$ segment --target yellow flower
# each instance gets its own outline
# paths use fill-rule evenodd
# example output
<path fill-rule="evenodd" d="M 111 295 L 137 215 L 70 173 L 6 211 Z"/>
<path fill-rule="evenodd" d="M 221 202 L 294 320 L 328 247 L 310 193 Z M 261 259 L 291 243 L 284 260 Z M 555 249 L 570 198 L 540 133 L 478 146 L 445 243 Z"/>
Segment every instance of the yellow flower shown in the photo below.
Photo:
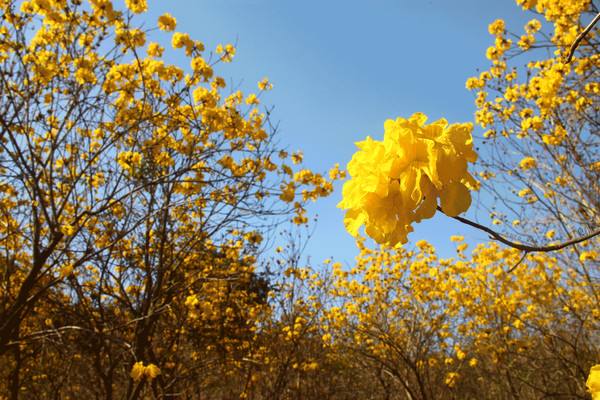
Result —
<path fill-rule="evenodd" d="M 587 380 L 586 385 L 591 395 L 593 400 L 600 400 L 600 363 L 591 367 L 589 375 Z"/>
<path fill-rule="evenodd" d="M 453 388 L 456 384 L 459 377 L 459 374 L 454 372 L 451 372 L 447 374 L 445 380 L 445 384 L 451 388 Z"/>
<path fill-rule="evenodd" d="M 282 187 L 282 191 L 280 196 L 281 200 L 282 200 L 289 203 L 293 201 L 294 201 L 295 195 L 295 184 L 292 182 L 290 182 Z"/>
<path fill-rule="evenodd" d="M 463 360 L 466 356 L 465 352 L 457 345 L 455 345 L 455 350 L 456 356 L 458 360 Z"/>
<path fill-rule="evenodd" d="M 533 168 L 537 166 L 537 162 L 535 158 L 531 157 L 526 157 L 522 159 L 519 164 L 519 167 L 524 170 L 528 170 Z"/>
<path fill-rule="evenodd" d="M 167 31 L 174 31 L 176 27 L 176 20 L 173 16 L 168 13 L 165 13 L 158 18 L 158 26 L 160 30 Z"/>
<path fill-rule="evenodd" d="M 185 47 L 188 49 L 192 48 L 194 44 L 189 35 L 185 33 L 183 33 L 177 32 L 173 34 L 172 39 L 172 47 L 176 49 L 180 48 Z"/>
<path fill-rule="evenodd" d="M 61 232 L 66 235 L 69 236 L 73 235 L 77 230 L 78 229 L 74 226 L 70 224 L 65 224 L 60 227 Z"/>
<path fill-rule="evenodd" d="M 144 372 L 147 377 L 151 380 L 155 378 L 159 375 L 161 374 L 161 372 L 159 368 L 157 366 L 153 364 L 149 364 L 149 365 L 145 367 L 145 371 Z"/>
<path fill-rule="evenodd" d="M 222 44 L 218 44 L 215 51 L 216 53 L 221 55 L 221 60 L 225 62 L 230 62 L 235 54 L 236 50 L 235 48 L 232 44 L 228 44 L 224 46 Z"/>
<path fill-rule="evenodd" d="M 143 362 L 139 361 L 141 362 L 136 362 L 133 366 L 130 373 L 131 378 L 135 381 L 139 381 L 143 379 L 145 370 L 143 363 Z"/>
<path fill-rule="evenodd" d="M 505 28 L 505 22 L 501 19 L 497 19 L 488 26 L 488 30 L 491 35 L 496 35 L 496 36 L 504 34 Z"/>
<path fill-rule="evenodd" d="M 125 170 L 130 171 L 141 164 L 142 156 L 139 152 L 125 151 L 118 154 L 117 159 L 118 164 Z"/>
<path fill-rule="evenodd" d="M 528 50 L 535 41 L 535 37 L 531 35 L 522 35 L 517 43 L 519 47 L 523 50 Z"/>
<path fill-rule="evenodd" d="M 303 153 L 299 151 L 294 153 L 293 153 L 291 157 L 292 161 L 294 164 L 298 164 L 302 162 L 303 158 Z"/>
<path fill-rule="evenodd" d="M 147 4 L 146 0 L 125 0 L 126 5 L 132 12 L 137 13 L 142 13 L 146 11 L 147 11 Z"/>
<path fill-rule="evenodd" d="M 468 163 L 476 161 L 477 155 L 472 148 L 472 124 L 449 124 L 443 118 L 426 126 L 427 117 L 420 112 L 407 119 L 401 118 L 386 121 L 383 141 L 374 140 L 370 137 L 356 144 L 359 149 L 353 156 L 347 167 L 351 179 L 343 185 L 343 198 L 338 207 L 347 210 L 344 222 L 349 233 L 357 237 L 360 226 L 365 225 L 366 233 L 379 243 L 392 246 L 407 242 L 407 234 L 413 230 L 411 224 L 433 216 L 439 203 L 445 214 L 455 216 L 467 210 L 471 201 L 469 189 L 476 189 L 477 183 L 467 170 Z"/>
<path fill-rule="evenodd" d="M 162 56 L 164 49 L 165 48 L 161 47 L 158 43 L 150 43 L 147 50 L 147 54 L 152 57 L 157 57 L 157 58 Z"/>
<path fill-rule="evenodd" d="M 63 279 L 69 276 L 70 276 L 73 271 L 73 264 L 69 263 L 68 263 L 60 267 L 60 278 Z"/>
<path fill-rule="evenodd" d="M 595 260 L 597 257 L 597 252 L 592 250 L 593 251 L 585 251 L 581 253 L 579 258 L 581 262 L 584 262 L 588 260 Z"/>
<path fill-rule="evenodd" d="M 486 53 L 486 57 L 490 60 L 496 60 L 500 57 L 500 53 L 496 47 L 492 46 L 491 46 L 487 49 Z"/>
<path fill-rule="evenodd" d="M 131 378 L 135 381 L 141 381 L 145 377 L 151 380 L 155 379 L 159 375 L 161 374 L 160 368 L 154 364 L 150 364 L 145 367 L 142 361 L 139 361 L 134 364 L 130 373 Z"/>
<path fill-rule="evenodd" d="M 465 86 L 468 90 L 479 89 L 481 89 L 485 84 L 485 82 L 476 77 L 471 77 L 467 79 Z"/>
<path fill-rule="evenodd" d="M 271 83 L 267 77 L 266 77 L 259 81 L 258 84 L 258 88 L 263 91 L 270 90 L 273 88 L 273 84 Z"/>
<path fill-rule="evenodd" d="M 536 19 L 532 19 L 526 24 L 525 28 L 527 32 L 534 33 L 540 30 L 541 28 L 541 23 L 540 21 Z"/>
<path fill-rule="evenodd" d="M 251 94 L 247 96 L 245 102 L 249 105 L 256 105 L 260 103 L 260 101 L 256 95 L 257 94 Z"/>

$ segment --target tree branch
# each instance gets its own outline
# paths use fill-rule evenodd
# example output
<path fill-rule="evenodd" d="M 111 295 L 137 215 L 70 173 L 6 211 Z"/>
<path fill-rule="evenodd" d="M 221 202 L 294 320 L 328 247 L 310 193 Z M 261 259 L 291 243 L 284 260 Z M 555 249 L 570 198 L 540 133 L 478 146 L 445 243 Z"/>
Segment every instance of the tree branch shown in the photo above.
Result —
<path fill-rule="evenodd" d="M 575 52 L 580 43 L 584 38 L 591 30 L 596 23 L 600 20 L 600 11 L 594 18 L 586 27 L 577 37 L 570 47 L 569 52 L 566 58 L 565 62 L 570 63 Z"/>
<path fill-rule="evenodd" d="M 524 260 L 529 253 L 530 252 L 525 251 L 522 256 L 516 264 L 509 269 L 507 273 L 509 274 L 513 272 Z"/>
<path fill-rule="evenodd" d="M 542 246 L 531 245 L 514 242 L 506 238 L 489 228 L 480 224 L 460 216 L 455 216 L 450 218 L 452 218 L 460 222 L 483 231 L 489 234 L 490 238 L 498 241 L 508 246 L 528 253 L 533 252 L 550 252 L 560 250 L 567 247 L 590 239 L 596 236 L 600 235 L 600 229 L 597 229 L 586 235 L 561 243 L 552 245 Z M 443 212 L 443 211 L 438 205 L 437 210 Z"/>

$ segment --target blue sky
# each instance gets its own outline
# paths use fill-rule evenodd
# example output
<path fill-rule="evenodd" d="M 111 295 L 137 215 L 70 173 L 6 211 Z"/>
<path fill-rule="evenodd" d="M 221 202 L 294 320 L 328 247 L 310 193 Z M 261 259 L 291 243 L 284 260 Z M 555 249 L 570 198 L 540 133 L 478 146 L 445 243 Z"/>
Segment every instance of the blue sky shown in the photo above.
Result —
<path fill-rule="evenodd" d="M 218 73 L 247 92 L 255 91 L 257 81 L 267 75 L 275 86 L 262 103 L 274 106 L 274 119 L 280 122 L 279 141 L 291 151 L 303 150 L 307 167 L 317 171 L 326 171 L 337 162 L 344 167 L 355 151 L 354 143 L 368 135 L 381 139 L 385 119 L 425 112 L 432 120 L 444 117 L 451 122 L 473 121 L 473 95 L 464 88 L 465 80 L 487 66 L 485 50 L 494 41 L 487 31 L 487 25 L 496 18 L 506 19 L 509 30 L 519 31 L 531 16 L 524 12 L 511 0 L 306 0 L 301 2 L 285 0 L 149 0 L 149 13 L 141 18 L 154 22 L 158 15 L 167 11 L 177 18 L 179 31 L 188 33 L 195 39 L 202 40 L 211 50 L 219 43 L 237 43 L 237 53 L 233 63 L 219 66 Z M 343 228 L 343 212 L 335 207 L 341 196 L 341 184 L 332 196 L 315 204 L 310 210 L 319 215 L 319 223 L 305 253 L 316 263 L 331 256 L 340 261 L 351 262 L 356 253 L 354 242 Z M 422 238 L 431 241 L 444 256 L 452 256 L 454 247 L 449 240 L 451 234 L 463 234 L 471 242 L 484 241 L 485 235 L 439 214 L 430 221 L 419 224 L 408 239 L 413 243 Z"/>

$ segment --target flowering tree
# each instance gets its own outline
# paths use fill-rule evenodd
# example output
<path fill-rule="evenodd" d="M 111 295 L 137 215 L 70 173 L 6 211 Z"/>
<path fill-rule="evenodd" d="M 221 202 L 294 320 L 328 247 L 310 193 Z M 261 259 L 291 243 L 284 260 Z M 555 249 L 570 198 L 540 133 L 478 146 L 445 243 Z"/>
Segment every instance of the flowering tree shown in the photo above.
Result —
<path fill-rule="evenodd" d="M 438 197 L 445 213 L 455 216 L 467 210 L 471 202 L 469 188 L 475 189 L 477 184 L 467 170 L 467 163 L 477 160 L 477 154 L 472 150 L 471 124 L 449 124 L 444 119 L 425 126 L 427 116 L 418 113 L 407 119 L 399 118 L 395 121 L 386 121 L 384 140 L 380 142 L 369 138 L 357 144 L 359 150 L 347 166 L 351 179 L 344 184 L 343 199 L 338 206 L 347 210 L 345 224 L 350 233 L 356 237 L 360 225 L 365 224 L 367 234 L 382 244 L 393 245 L 406 242 L 408 232 L 412 231 L 411 224 L 433 216 L 438 206 Z"/>
<path fill-rule="evenodd" d="M 409 118 L 386 121 L 383 141 L 368 139 L 357 144 L 359 150 L 347 166 L 351 177 L 344 187 L 343 199 L 339 207 L 347 210 L 345 222 L 349 232 L 356 237 L 360 226 L 364 224 L 366 234 L 381 244 L 392 245 L 406 242 L 412 223 L 433 216 L 437 208 L 447 215 L 487 232 L 495 239 L 525 252 L 555 251 L 600 235 L 598 215 L 598 128 L 598 79 L 595 33 L 591 30 L 600 17 L 594 3 L 586 1 L 518 1 L 526 10 L 533 9 L 554 26 L 551 36 L 540 32 L 541 22 L 535 18 L 526 24 L 524 36 L 510 35 L 520 39 L 515 47 L 501 19 L 489 25 L 489 31 L 496 39 L 485 55 L 493 62 L 490 70 L 467 80 L 468 90 L 477 90 L 475 121 L 486 129 L 483 154 L 478 182 L 467 172 L 467 165 L 476 161 L 478 156 L 472 149 L 472 126 L 468 124 L 449 124 L 444 119 L 425 126 L 426 117 L 418 113 Z M 471 200 L 469 190 L 477 190 L 481 183 L 501 204 L 503 209 L 490 211 L 495 225 L 503 224 L 513 213 L 513 232 L 521 232 L 532 244 L 518 243 L 478 223 L 456 216 L 468 210 Z M 508 61 L 526 52 L 532 59 L 525 68 L 508 67 Z M 541 233 L 548 239 L 562 239 L 563 244 L 537 245 Z M 541 48 L 547 49 L 541 60 L 537 59 Z M 511 192 L 519 196 L 516 200 L 510 196 Z M 546 232 L 539 232 L 543 224 Z M 587 25 L 582 24 L 594 16 Z M 524 83 L 518 79 L 524 75 Z"/>
<path fill-rule="evenodd" d="M 485 129 L 480 155 L 472 151 L 471 124 L 448 125 L 444 119 L 426 126 L 423 114 L 386 122 L 383 142 L 367 138 L 347 166 L 351 179 L 345 183 L 341 208 L 346 209 L 346 228 L 354 236 L 360 237 L 359 228 L 364 225 L 366 234 L 382 246 L 380 250 L 369 250 L 360 238 L 361 252 L 353 269 L 337 274 L 332 295 L 344 304 L 328 312 L 336 344 L 388 372 L 390 382 L 409 399 L 464 397 L 501 398 L 507 392 L 510 398 L 535 398 L 539 396 L 583 396 L 585 379 L 598 354 L 598 255 L 600 230 L 598 156 L 598 34 L 593 29 L 600 16 L 592 1 L 517 1 L 519 5 L 543 17 L 551 32 L 544 32 L 538 18 L 526 23 L 524 35 L 509 34 L 502 19 L 489 24 L 489 33 L 496 38 L 486 53 L 492 64 L 489 70 L 466 81 L 467 89 L 476 91 L 475 122 Z M 502 249 L 495 243 L 479 246 L 469 258 L 464 254 L 467 244 L 457 246 L 459 259 L 439 260 L 427 242 L 417 242 L 418 251 L 407 251 L 399 245 L 405 244 L 413 223 L 433 216 L 437 210 L 467 225 L 481 230 L 510 249 Z M 497 201 L 487 205 L 494 229 L 460 215 L 471 205 L 470 191 L 482 187 Z M 521 68 L 508 63 L 523 57 L 529 62 Z M 478 169 L 475 180 L 467 170 L 476 160 Z M 482 394 L 478 382 L 486 381 L 488 393 Z"/>
<path fill-rule="evenodd" d="M 597 234 L 600 223 L 598 215 L 598 91 L 594 89 L 598 84 L 597 55 L 595 50 L 597 38 L 592 28 L 598 12 L 594 4 L 588 1 L 526 3 L 522 4 L 525 9 L 533 9 L 555 28 L 550 34 L 540 31 L 542 24 L 538 19 L 533 19 L 525 25 L 523 35 L 509 33 L 500 19 L 490 25 L 490 33 L 495 36 L 495 45 L 488 49 L 487 56 L 492 62 L 491 69 L 467 81 L 467 88 L 476 91 L 476 121 L 487 130 L 484 135 L 487 150 L 482 155 L 482 184 L 501 204 L 491 211 L 497 224 L 506 226 L 506 232 L 532 242 L 551 240 L 557 242 L 571 240 L 588 232 Z M 529 59 L 526 67 L 508 66 L 509 60 L 518 60 L 524 56 Z M 518 39 L 516 46 L 511 37 Z"/>
<path fill-rule="evenodd" d="M 0 135 L 1 190 L 0 336 L 1 392 L 32 397 L 139 397 L 149 392 L 157 397 L 176 392 L 188 393 L 208 386 L 231 361 L 241 359 L 267 296 L 256 270 L 256 259 L 262 238 L 261 230 L 276 222 L 271 216 L 290 216 L 298 225 L 306 222 L 304 202 L 331 193 L 331 183 L 322 176 L 305 169 L 294 172 L 292 165 L 301 162 L 301 153 L 290 156 L 274 147 L 265 114 L 259 110 L 260 96 L 273 85 L 266 79 L 259 82 L 257 94 L 225 93 L 225 80 L 215 74 L 216 64 L 230 62 L 236 53 L 233 45 L 220 46 L 213 52 L 206 52 L 203 43 L 175 30 L 177 20 L 166 13 L 157 20 L 158 28 L 170 36 L 170 47 L 188 56 L 189 67 L 169 64 L 162 57 L 166 49 L 136 25 L 136 14 L 146 12 L 146 1 L 128 1 L 121 11 L 109 0 L 1 1 L 0 34 Z"/>

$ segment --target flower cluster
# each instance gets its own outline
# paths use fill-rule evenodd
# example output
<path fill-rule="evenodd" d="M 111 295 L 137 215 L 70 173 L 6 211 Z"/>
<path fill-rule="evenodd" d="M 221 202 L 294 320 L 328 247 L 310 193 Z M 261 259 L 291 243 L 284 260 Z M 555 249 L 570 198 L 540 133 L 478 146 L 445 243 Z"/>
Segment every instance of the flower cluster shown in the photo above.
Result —
<path fill-rule="evenodd" d="M 343 186 L 343 199 L 337 206 L 346 210 L 345 223 L 347 230 L 355 237 L 361 225 L 365 225 L 367 234 L 379 243 L 393 246 L 407 241 L 407 235 L 412 229 L 411 224 L 432 217 L 435 213 L 439 198 L 441 208 L 446 215 L 455 216 L 467 210 L 471 201 L 469 189 L 476 189 L 477 183 L 467 170 L 468 163 L 476 160 L 477 156 L 472 147 L 472 123 L 450 124 L 443 118 L 426 126 L 427 116 L 417 112 L 408 119 L 401 118 L 386 121 L 383 141 L 374 140 L 369 137 L 364 141 L 356 143 L 359 149 L 348 164 L 348 171 L 351 177 Z"/>
<path fill-rule="evenodd" d="M 152 380 L 158 376 L 161 372 L 159 368 L 155 364 L 150 364 L 146 366 L 141 362 L 136 362 L 133 366 L 130 374 L 131 378 L 135 381 L 141 381 L 145 377 Z"/>
<path fill-rule="evenodd" d="M 34 367 L 45 349 L 23 346 L 28 360 L 18 366 L 18 379 L 8 378 L 7 371 L 12 368 L 7 343 L 49 328 L 61 333 L 65 324 L 88 326 L 88 317 L 100 326 L 123 327 L 111 331 L 111 343 L 132 343 L 114 353 L 114 378 L 106 389 L 116 397 L 162 397 L 171 392 L 187 398 L 205 390 L 194 387 L 210 362 L 209 374 L 221 380 L 236 360 L 253 355 L 259 315 L 267 311 L 268 281 L 254 271 L 263 250 L 260 236 L 284 218 L 298 225 L 309 224 L 308 203 L 330 194 L 341 171 L 337 167 L 327 175 L 304 168 L 301 151 L 289 154 L 276 145 L 268 115 L 260 106 L 273 85 L 266 77 L 257 82 L 253 93 L 227 89 L 226 79 L 218 75 L 221 63 L 232 61 L 236 47 L 224 43 L 205 56 L 205 43 L 177 30 L 177 19 L 168 13 L 138 21 L 148 7 L 148 0 L 36 0 L 26 1 L 0 0 L 0 74 L 7 83 L 2 90 L 0 121 L 5 121 L 0 178 L 0 246 L 6 259 L 14 260 L 14 266 L 0 265 L 0 400 L 15 386 L 22 397 L 47 398 L 58 392 L 64 398 L 96 398 L 96 378 L 87 373 L 73 374 L 63 381 L 64 362 L 94 369 L 89 352 L 74 348 L 105 336 L 98 330 L 80 331 L 86 338 L 80 341 L 72 329 L 62 348 Z M 12 174 L 20 160 L 37 160 L 20 175 Z M 94 303 L 74 320 L 64 319 L 81 306 Z M 307 358 L 297 365 L 313 371 L 315 363 Z M 108 360 L 107 348 L 98 351 L 99 359 Z M 50 387 L 60 381 L 60 389 Z"/>
<path fill-rule="evenodd" d="M 534 233 L 541 241 L 545 231 L 554 227 L 559 241 L 567 236 L 566 231 L 586 230 L 590 226 L 598 226 L 600 219 L 597 207 L 589 206 L 597 200 L 599 178 L 594 166 L 598 159 L 597 146 L 598 118 L 592 117 L 599 113 L 598 68 L 600 57 L 597 51 L 598 36 L 594 30 L 583 36 L 583 40 L 577 45 L 576 38 L 597 14 L 597 9 L 592 2 L 585 0 L 516 0 L 517 4 L 536 15 L 519 29 L 512 31 L 502 19 L 491 22 L 488 28 L 492 44 L 486 54 L 490 61 L 489 67 L 466 81 L 466 88 L 474 92 L 475 110 L 475 122 L 487 131 L 483 134 L 488 151 L 484 152 L 478 165 L 484 166 L 482 188 L 497 199 L 510 192 L 516 195 L 510 208 L 503 207 L 506 220 L 515 219 L 520 220 L 520 228 L 515 232 Z M 560 216 L 545 214 L 549 209 L 560 210 Z M 514 61 L 515 57 L 524 57 L 528 62 Z M 561 224 L 570 220 L 568 229 Z M 547 52 L 538 52 L 543 47 Z"/>

